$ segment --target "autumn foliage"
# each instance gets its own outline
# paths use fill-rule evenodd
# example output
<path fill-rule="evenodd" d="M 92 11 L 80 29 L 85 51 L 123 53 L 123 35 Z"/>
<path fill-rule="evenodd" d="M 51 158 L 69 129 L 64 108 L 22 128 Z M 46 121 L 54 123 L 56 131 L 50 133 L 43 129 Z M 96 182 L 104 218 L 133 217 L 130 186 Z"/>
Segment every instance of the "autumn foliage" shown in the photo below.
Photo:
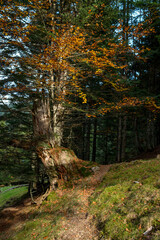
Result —
<path fill-rule="evenodd" d="M 144 60 L 142 53 L 149 50 L 143 46 L 139 49 L 135 48 L 132 44 L 126 43 L 123 36 L 127 34 L 128 39 L 135 38 L 139 39 L 155 31 L 152 27 L 144 28 L 144 25 L 150 26 L 152 19 L 148 19 L 143 23 L 136 25 L 124 26 L 121 20 L 115 25 L 111 25 L 109 29 L 104 29 L 104 25 L 100 24 L 100 20 L 103 16 L 103 12 L 105 4 L 102 5 L 98 14 L 89 9 L 88 13 L 95 21 L 93 30 L 93 23 L 89 23 L 86 29 L 74 25 L 69 22 L 63 23 L 61 16 L 56 16 L 54 9 L 54 1 L 33 1 L 23 2 L 7 0 L 7 2 L 1 1 L 1 8 L 0 12 L 1 16 L 0 25 L 4 45 L 4 49 L 10 45 L 15 49 L 15 55 L 17 50 L 21 53 L 16 57 L 12 54 L 2 57 L 1 64 L 7 67 L 11 74 L 17 74 L 21 75 L 23 70 L 17 67 L 21 64 L 29 66 L 27 71 L 22 73 L 31 80 L 28 86 L 6 84 L 3 90 L 7 92 L 16 91 L 32 91 L 36 89 L 38 92 L 47 91 L 52 87 L 56 92 L 55 96 L 56 101 L 65 102 L 73 106 L 77 105 L 77 99 L 79 98 L 81 103 L 88 104 L 91 111 L 88 116 L 95 114 L 95 109 L 98 114 L 104 114 L 109 111 L 115 110 L 129 105 L 133 106 L 145 102 L 138 99 L 133 100 L 127 93 L 130 89 L 127 78 L 128 58 L 136 58 Z M 108 88 L 110 92 L 118 93 L 123 92 L 123 97 L 117 98 L 116 102 L 111 99 L 107 99 L 101 93 L 92 102 L 86 91 L 87 81 L 91 76 L 93 83 L 97 78 L 99 82 L 99 92 L 104 91 Z M 97 34 L 99 30 L 103 30 L 103 36 Z M 149 101 L 152 106 L 154 101 Z M 96 109 L 98 104 L 98 113 Z M 76 102 L 72 101 L 76 98 Z M 125 94 L 127 98 L 126 102 Z"/>

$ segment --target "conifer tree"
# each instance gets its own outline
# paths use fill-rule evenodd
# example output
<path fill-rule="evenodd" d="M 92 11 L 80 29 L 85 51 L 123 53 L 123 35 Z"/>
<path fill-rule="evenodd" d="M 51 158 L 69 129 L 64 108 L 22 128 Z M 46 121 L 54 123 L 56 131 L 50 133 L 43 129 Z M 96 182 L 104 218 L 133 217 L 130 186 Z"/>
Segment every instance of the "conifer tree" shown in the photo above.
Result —
<path fill-rule="evenodd" d="M 8 94 L 13 101 L 19 101 L 30 109 L 33 121 L 33 143 L 39 156 L 44 164 L 47 173 L 49 177 L 51 187 L 54 188 L 58 177 L 64 174 L 69 175 L 73 169 L 77 160 L 71 151 L 61 148 L 65 132 L 66 118 L 72 114 L 72 110 L 87 113 L 87 117 L 94 117 L 98 115 L 102 116 L 113 111 L 118 111 L 123 107 L 130 105 L 135 105 L 136 99 L 125 97 L 129 81 L 123 73 L 127 66 L 125 55 L 129 56 L 133 54 L 134 49 L 123 39 L 124 31 L 127 31 L 126 36 L 128 42 L 128 26 L 124 26 L 121 22 L 116 19 L 117 10 L 117 6 L 114 1 L 94 1 L 67 1 L 63 0 L 57 1 L 53 0 L 43 1 L 32 0 L 24 1 L 12 0 L 5 1 L 1 0 L 1 6 L 0 15 L 2 16 L 0 24 L 3 49 L 1 52 L 2 73 L 4 77 L 1 83 L 1 94 L 4 96 Z M 90 133 L 88 127 L 88 146 L 90 146 Z M 135 28 L 135 32 L 138 32 L 138 28 Z M 95 133 L 97 127 L 95 123 Z M 93 151 L 93 160 L 95 154 Z"/>

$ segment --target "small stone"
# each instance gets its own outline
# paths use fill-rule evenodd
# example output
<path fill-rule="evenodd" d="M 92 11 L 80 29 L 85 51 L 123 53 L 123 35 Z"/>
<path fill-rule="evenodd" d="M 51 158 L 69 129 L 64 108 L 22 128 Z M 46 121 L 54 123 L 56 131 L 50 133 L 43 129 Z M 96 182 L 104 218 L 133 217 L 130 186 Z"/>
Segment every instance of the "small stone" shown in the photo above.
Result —
<path fill-rule="evenodd" d="M 160 154 L 158 154 L 157 157 L 157 159 L 160 159 Z"/>
<path fill-rule="evenodd" d="M 91 169 L 94 173 L 100 170 L 100 167 L 96 166 L 94 167 L 91 168 Z"/>
<path fill-rule="evenodd" d="M 148 235 L 153 229 L 152 225 L 151 227 L 144 232 L 143 235 Z"/>

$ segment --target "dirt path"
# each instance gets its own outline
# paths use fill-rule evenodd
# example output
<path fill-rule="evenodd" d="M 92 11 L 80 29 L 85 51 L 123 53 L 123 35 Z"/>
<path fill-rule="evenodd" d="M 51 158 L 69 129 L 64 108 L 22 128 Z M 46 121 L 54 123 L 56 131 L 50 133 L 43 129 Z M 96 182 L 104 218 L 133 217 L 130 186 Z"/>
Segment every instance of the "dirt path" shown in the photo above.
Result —
<path fill-rule="evenodd" d="M 83 179 L 83 181 L 78 183 L 77 185 L 69 194 L 77 195 L 81 206 L 82 207 L 78 208 L 74 207 L 73 211 L 74 213 L 73 215 L 68 217 L 62 224 L 64 229 L 60 232 L 58 240 L 88 240 L 92 239 L 93 240 L 97 240 L 97 230 L 93 223 L 93 216 L 89 215 L 88 211 L 88 207 L 89 203 L 88 200 L 94 191 L 97 185 L 103 178 L 106 173 L 110 167 L 109 165 L 102 165 L 99 170 L 95 172 L 95 174 Z M 22 204 L 15 207 L 11 207 L 3 209 L 0 213 L 0 240 L 5 240 L 16 231 L 20 229 L 23 225 L 25 221 L 33 210 L 34 211 L 35 206 L 31 205 L 31 199 L 26 199 Z M 57 193 L 63 194 L 61 190 L 57 190 Z"/>
<path fill-rule="evenodd" d="M 98 240 L 98 233 L 96 227 L 93 223 L 93 216 L 88 213 L 89 197 L 91 196 L 95 189 L 98 183 L 101 182 L 104 176 L 109 169 L 111 167 L 108 165 L 104 165 L 100 167 L 99 171 L 95 172 L 95 174 L 83 180 L 83 189 L 82 186 L 77 186 L 75 190 L 74 189 L 74 194 L 76 193 L 79 197 L 82 206 L 81 209 L 73 209 L 74 213 L 74 215 L 69 218 L 65 221 L 63 223 L 63 228 L 64 230 L 60 233 L 59 238 L 59 240 L 72 240 L 70 239 L 79 240 Z"/>
<path fill-rule="evenodd" d="M 6 240 L 14 232 L 21 228 L 21 227 L 24 222 L 28 217 L 29 213 L 33 208 L 33 205 L 31 205 L 31 198 L 24 200 L 25 201 L 21 204 L 14 207 L 8 207 L 3 209 L 0 213 L 0 239 L 2 240 Z"/>

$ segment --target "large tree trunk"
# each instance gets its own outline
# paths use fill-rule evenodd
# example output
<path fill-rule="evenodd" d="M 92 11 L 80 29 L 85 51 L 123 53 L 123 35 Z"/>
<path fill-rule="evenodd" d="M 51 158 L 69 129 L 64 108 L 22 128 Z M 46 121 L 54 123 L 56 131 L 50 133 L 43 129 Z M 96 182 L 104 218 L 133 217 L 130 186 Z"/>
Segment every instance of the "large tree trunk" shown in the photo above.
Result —
<path fill-rule="evenodd" d="M 34 136 L 39 146 L 40 141 L 46 141 L 50 143 L 53 148 L 54 144 L 54 134 L 53 129 L 51 125 L 51 118 L 50 103 L 50 99 L 49 98 L 45 99 L 38 99 L 34 102 L 33 109 L 33 126 Z"/>
<path fill-rule="evenodd" d="M 59 178 L 67 179 L 70 176 L 76 161 L 78 161 L 75 155 L 71 150 L 60 147 L 63 135 L 63 124 L 64 110 L 63 106 L 59 103 L 55 104 L 54 106 L 51 102 L 49 98 L 45 99 L 40 99 L 35 102 L 33 109 L 33 121 L 35 141 L 36 146 L 36 150 L 45 168 L 47 174 L 49 178 L 51 188 L 54 189 L 57 184 Z M 51 111 L 55 114 L 52 116 Z"/>
<path fill-rule="evenodd" d="M 48 174 L 51 189 L 55 189 L 58 183 L 58 179 L 68 180 L 69 178 L 73 176 L 74 170 L 76 169 L 77 165 L 78 159 L 74 153 L 74 152 L 69 149 L 61 147 L 48 148 L 41 147 L 43 148 L 37 148 L 38 154 L 42 161 L 46 170 L 47 176 Z"/>
<path fill-rule="evenodd" d="M 49 53 L 47 61 L 49 62 L 50 70 L 48 72 L 47 78 L 49 77 L 48 85 L 44 85 L 44 94 L 42 89 L 41 99 L 39 99 L 34 103 L 33 110 L 33 118 L 34 134 L 36 141 L 36 149 L 39 157 L 40 157 L 48 175 L 51 187 L 54 188 L 57 183 L 58 178 L 65 176 L 65 177 L 69 176 L 73 169 L 73 165 L 77 159 L 73 153 L 69 150 L 60 147 L 62 143 L 63 138 L 64 122 L 64 117 L 65 109 L 64 105 L 66 92 L 66 88 L 68 80 L 68 66 L 64 61 L 66 48 L 66 47 L 61 44 L 55 43 L 55 39 L 49 37 L 47 43 L 49 48 L 48 49 Z M 54 26 L 56 21 L 61 22 L 63 19 L 63 14 L 65 10 L 69 11 L 72 3 L 65 1 L 59 1 L 49 0 L 49 7 L 48 12 L 51 16 L 50 30 L 52 34 L 56 30 Z M 67 40 L 67 36 L 64 31 L 63 38 Z M 55 51 L 58 51 L 56 58 L 52 56 L 56 55 Z M 54 64 L 50 64 L 53 60 Z M 45 24 L 45 21 L 42 23 Z M 46 77 L 44 74 L 44 78 Z"/>

